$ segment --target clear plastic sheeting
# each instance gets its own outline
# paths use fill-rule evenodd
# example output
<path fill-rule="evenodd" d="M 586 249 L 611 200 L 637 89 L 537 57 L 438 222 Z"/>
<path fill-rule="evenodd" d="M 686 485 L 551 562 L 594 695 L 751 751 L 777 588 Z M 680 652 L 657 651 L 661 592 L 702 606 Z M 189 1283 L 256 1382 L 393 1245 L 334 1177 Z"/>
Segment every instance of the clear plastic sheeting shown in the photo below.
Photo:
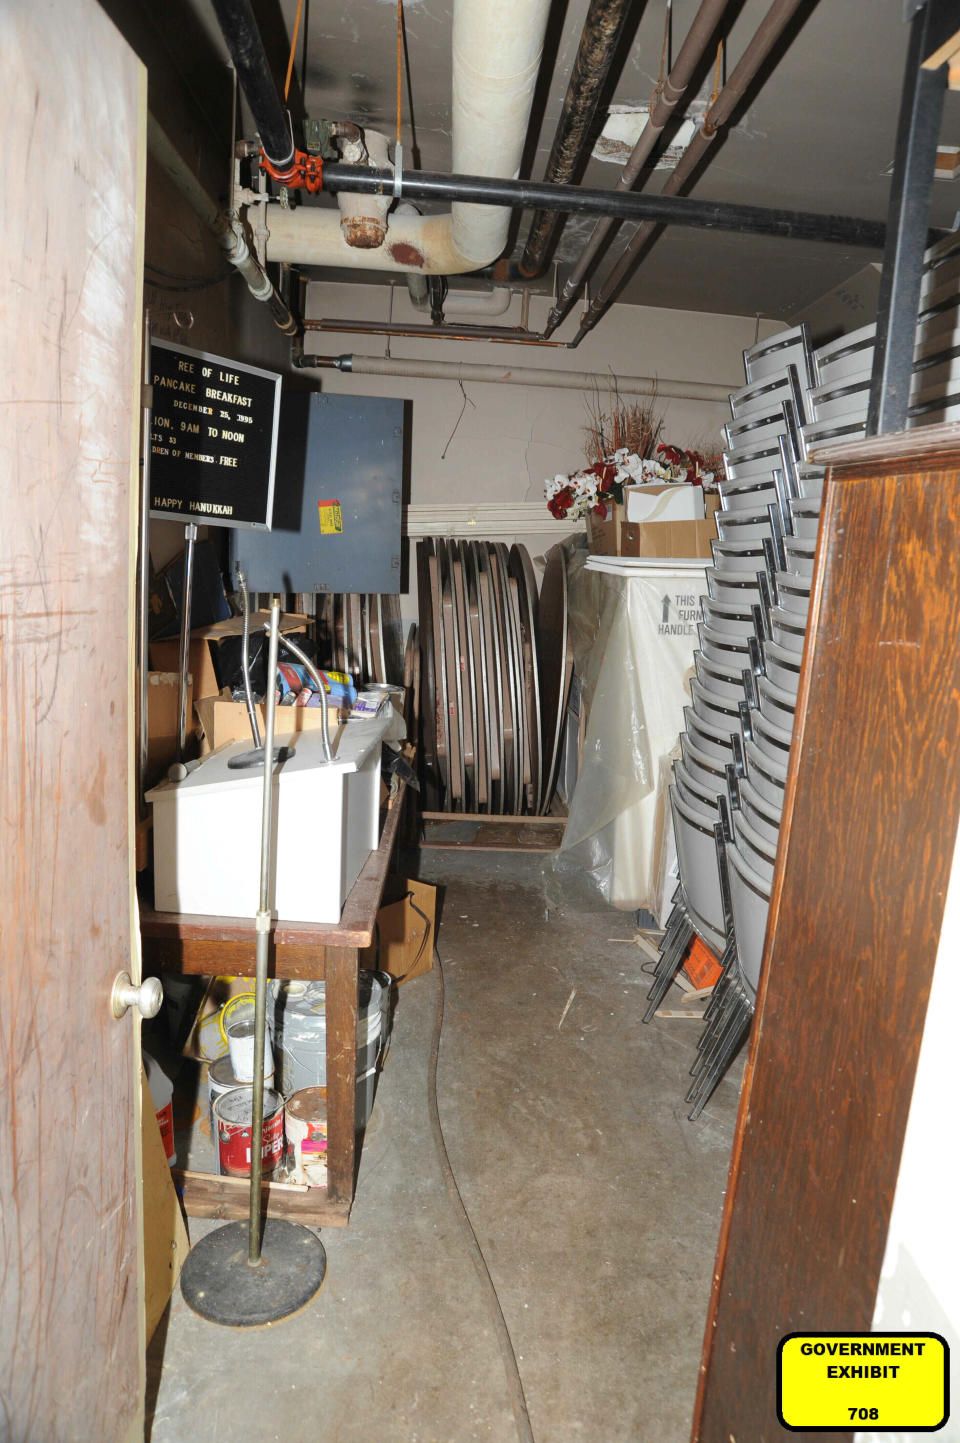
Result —
<path fill-rule="evenodd" d="M 683 726 L 683 707 L 690 701 L 689 686 L 707 563 L 641 564 L 620 576 L 586 569 L 587 551 L 575 542 L 567 542 L 570 625 L 576 667 L 588 716 L 578 782 L 572 800 L 563 844 L 554 862 L 554 871 L 586 873 L 604 898 L 618 909 L 661 912 L 663 880 L 660 864 L 665 828 L 657 822 L 661 759 L 673 750 Z"/>

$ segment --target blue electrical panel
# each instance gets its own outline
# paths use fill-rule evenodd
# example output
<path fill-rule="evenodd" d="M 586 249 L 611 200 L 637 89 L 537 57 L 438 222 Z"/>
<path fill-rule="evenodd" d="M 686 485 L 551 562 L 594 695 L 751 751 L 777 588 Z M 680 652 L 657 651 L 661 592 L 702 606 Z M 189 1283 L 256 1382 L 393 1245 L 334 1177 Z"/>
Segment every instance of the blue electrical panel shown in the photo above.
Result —
<path fill-rule="evenodd" d="M 401 574 L 401 517 L 404 458 L 404 400 L 334 394 L 285 392 L 281 403 L 272 528 L 270 532 L 239 530 L 231 532 L 231 567 L 239 559 L 251 592 L 332 592 L 399 593 Z"/>

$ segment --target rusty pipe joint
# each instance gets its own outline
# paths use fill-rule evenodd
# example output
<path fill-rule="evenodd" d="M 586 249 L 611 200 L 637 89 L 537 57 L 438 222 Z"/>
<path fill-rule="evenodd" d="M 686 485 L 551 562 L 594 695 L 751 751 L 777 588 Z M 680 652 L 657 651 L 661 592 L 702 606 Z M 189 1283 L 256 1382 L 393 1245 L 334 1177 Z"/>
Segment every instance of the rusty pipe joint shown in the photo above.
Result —
<path fill-rule="evenodd" d="M 337 199 L 341 215 L 340 228 L 344 239 L 349 246 L 359 249 L 375 249 L 383 246 L 387 231 L 387 214 L 392 202 L 392 196 L 366 195 L 339 193 Z M 379 170 L 392 170 L 388 154 L 388 141 L 382 133 L 372 130 L 359 131 L 359 127 L 344 125 L 344 131 L 351 130 L 356 134 L 337 134 L 337 143 L 344 163 L 360 165 Z"/>

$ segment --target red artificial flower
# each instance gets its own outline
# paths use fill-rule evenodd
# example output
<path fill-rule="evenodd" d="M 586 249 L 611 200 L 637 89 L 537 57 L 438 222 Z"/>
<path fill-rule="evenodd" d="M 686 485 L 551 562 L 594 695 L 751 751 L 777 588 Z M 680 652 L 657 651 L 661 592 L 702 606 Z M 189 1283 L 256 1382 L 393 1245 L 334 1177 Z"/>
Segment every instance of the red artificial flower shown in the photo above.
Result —
<path fill-rule="evenodd" d="M 607 507 L 605 503 L 601 501 L 593 508 L 593 512 L 602 520 L 607 520 Z"/>
<path fill-rule="evenodd" d="M 574 498 L 572 489 L 568 486 L 561 489 L 548 503 L 548 509 L 556 519 L 561 520 L 565 518 Z"/>

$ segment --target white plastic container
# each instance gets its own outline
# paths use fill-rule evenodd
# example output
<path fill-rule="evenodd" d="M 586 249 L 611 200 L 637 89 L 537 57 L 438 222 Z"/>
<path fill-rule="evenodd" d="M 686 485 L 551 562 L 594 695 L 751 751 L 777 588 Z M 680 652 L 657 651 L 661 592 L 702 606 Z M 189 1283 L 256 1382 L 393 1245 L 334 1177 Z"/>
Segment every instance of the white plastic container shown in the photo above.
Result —
<path fill-rule="evenodd" d="M 350 723 L 335 740 L 333 762 L 324 765 L 320 732 L 309 731 L 296 736 L 294 755 L 276 768 L 274 779 L 275 865 L 271 909 L 283 920 L 335 925 L 339 922 L 343 903 L 371 851 L 378 845 L 381 740 L 397 718 L 389 707 L 380 718 Z M 181 782 L 166 781 L 146 794 L 154 809 L 155 909 L 203 915 L 251 916 L 259 893 L 260 835 L 263 777 L 261 769 L 230 770 L 229 759 L 250 749 L 248 742 L 239 742 L 210 755 Z"/>

